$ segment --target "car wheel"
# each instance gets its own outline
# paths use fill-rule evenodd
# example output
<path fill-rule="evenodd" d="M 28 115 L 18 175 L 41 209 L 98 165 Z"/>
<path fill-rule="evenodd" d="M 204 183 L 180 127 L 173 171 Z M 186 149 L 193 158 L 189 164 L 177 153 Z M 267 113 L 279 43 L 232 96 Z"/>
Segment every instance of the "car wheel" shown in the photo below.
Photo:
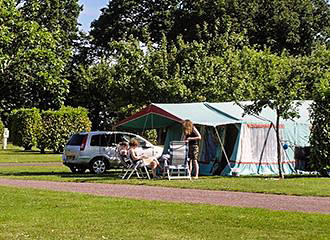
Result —
<path fill-rule="evenodd" d="M 90 171 L 93 173 L 97 174 L 101 174 L 105 173 L 106 169 L 106 163 L 104 159 L 98 158 L 100 159 L 97 159 L 93 160 L 90 167 Z"/>
<path fill-rule="evenodd" d="M 72 173 L 84 173 L 86 170 L 86 168 L 81 167 L 71 166 L 70 169 Z"/>

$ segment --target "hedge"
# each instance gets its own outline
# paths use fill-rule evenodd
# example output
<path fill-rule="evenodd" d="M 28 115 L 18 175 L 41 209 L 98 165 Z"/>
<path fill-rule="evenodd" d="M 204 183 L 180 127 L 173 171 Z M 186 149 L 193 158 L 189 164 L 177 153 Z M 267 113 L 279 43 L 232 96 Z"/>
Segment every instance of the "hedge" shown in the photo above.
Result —
<path fill-rule="evenodd" d="M 0 141 L 2 141 L 3 137 L 4 129 L 4 125 L 2 121 L 1 120 L 0 118 Z"/>
<path fill-rule="evenodd" d="M 41 118 L 39 110 L 36 108 L 28 109 L 23 108 L 14 110 L 10 113 L 9 117 L 9 121 L 10 139 L 14 145 L 22 147 L 26 150 L 31 150 L 31 148 L 37 144 L 37 140 L 36 136 L 40 130 L 41 122 Z"/>
<path fill-rule="evenodd" d="M 38 143 L 37 147 L 43 152 L 47 149 L 53 150 L 55 153 L 62 152 L 66 143 L 68 139 L 73 133 L 85 131 L 90 131 L 91 127 L 91 122 L 88 117 L 88 112 L 85 108 L 77 107 L 79 108 L 66 107 L 62 107 L 59 111 L 54 111 L 50 110 L 41 112 L 42 124 L 40 131 L 38 135 Z"/>

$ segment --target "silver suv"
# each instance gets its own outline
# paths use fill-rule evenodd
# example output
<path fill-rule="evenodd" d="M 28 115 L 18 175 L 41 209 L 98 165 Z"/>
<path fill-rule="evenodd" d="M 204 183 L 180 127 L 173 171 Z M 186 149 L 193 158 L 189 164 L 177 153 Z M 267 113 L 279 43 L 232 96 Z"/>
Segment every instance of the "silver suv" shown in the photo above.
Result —
<path fill-rule="evenodd" d="M 152 156 L 157 158 L 161 156 L 164 148 L 157 146 L 155 146 L 145 139 L 138 135 L 124 132 L 95 131 L 97 132 L 85 132 L 74 134 L 70 139 L 66 145 L 62 156 L 63 164 L 70 168 L 71 171 L 75 173 L 84 173 L 88 169 L 93 173 L 100 174 L 111 168 L 116 168 L 122 165 L 118 156 L 117 147 L 120 142 L 128 142 L 133 138 L 139 142 L 139 146 L 137 151 L 151 157 Z"/>

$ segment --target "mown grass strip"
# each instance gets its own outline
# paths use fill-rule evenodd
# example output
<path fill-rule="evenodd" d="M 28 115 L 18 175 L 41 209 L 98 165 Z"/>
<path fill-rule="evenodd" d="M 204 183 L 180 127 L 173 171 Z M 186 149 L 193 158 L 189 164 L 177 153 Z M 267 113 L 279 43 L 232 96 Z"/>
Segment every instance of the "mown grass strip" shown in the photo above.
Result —
<path fill-rule="evenodd" d="M 49 152 L 45 154 L 41 154 L 37 149 L 33 148 L 33 150 L 29 151 L 24 151 L 23 148 L 22 148 L 9 144 L 7 149 L 6 150 L 2 149 L 2 145 L 0 143 L 0 163 L 6 163 L 10 162 L 15 163 L 20 163 L 41 162 L 61 162 L 61 154 L 56 154 Z"/>
<path fill-rule="evenodd" d="M 155 180 L 145 180 L 134 178 L 127 180 L 121 180 L 120 176 L 121 172 L 120 170 L 114 170 L 102 175 L 97 175 L 88 173 L 82 174 L 74 174 L 69 171 L 69 169 L 63 166 L 37 166 L 33 167 L 21 166 L 15 166 L 11 167 L 0 167 L 0 177 L 24 179 L 58 181 L 77 182 L 112 183 L 113 184 L 130 184 L 156 186 L 198 189 L 216 190 L 237 191 L 292 195 L 309 196 L 330 196 L 330 178 L 306 177 L 293 177 L 280 180 L 276 178 L 258 177 L 241 177 L 237 178 L 233 177 L 221 177 L 217 176 L 207 177 L 201 177 L 200 179 L 191 181 L 185 180 L 168 181 L 167 179 Z"/>
<path fill-rule="evenodd" d="M 328 239 L 330 232 L 330 215 L 285 212 L 260 209 L 250 209 L 194 204 L 188 204 L 168 203 L 157 201 L 130 200 L 86 195 L 77 193 L 65 193 L 40 190 L 20 189 L 5 187 L 0 187 L 0 239 L 261 239 Z"/>

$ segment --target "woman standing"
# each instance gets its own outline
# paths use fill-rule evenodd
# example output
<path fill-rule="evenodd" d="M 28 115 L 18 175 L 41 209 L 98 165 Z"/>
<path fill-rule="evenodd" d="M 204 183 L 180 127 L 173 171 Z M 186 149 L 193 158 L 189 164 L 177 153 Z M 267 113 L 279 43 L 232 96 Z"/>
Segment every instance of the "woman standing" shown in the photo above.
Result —
<path fill-rule="evenodd" d="M 201 136 L 199 132 L 193 124 L 191 120 L 185 120 L 182 125 L 183 126 L 184 140 L 184 141 L 188 142 L 189 150 L 188 154 L 190 161 L 190 172 L 192 172 L 192 166 L 194 162 L 195 177 L 193 178 L 198 179 L 199 169 L 198 159 L 199 153 L 199 140 L 201 140 Z"/>

